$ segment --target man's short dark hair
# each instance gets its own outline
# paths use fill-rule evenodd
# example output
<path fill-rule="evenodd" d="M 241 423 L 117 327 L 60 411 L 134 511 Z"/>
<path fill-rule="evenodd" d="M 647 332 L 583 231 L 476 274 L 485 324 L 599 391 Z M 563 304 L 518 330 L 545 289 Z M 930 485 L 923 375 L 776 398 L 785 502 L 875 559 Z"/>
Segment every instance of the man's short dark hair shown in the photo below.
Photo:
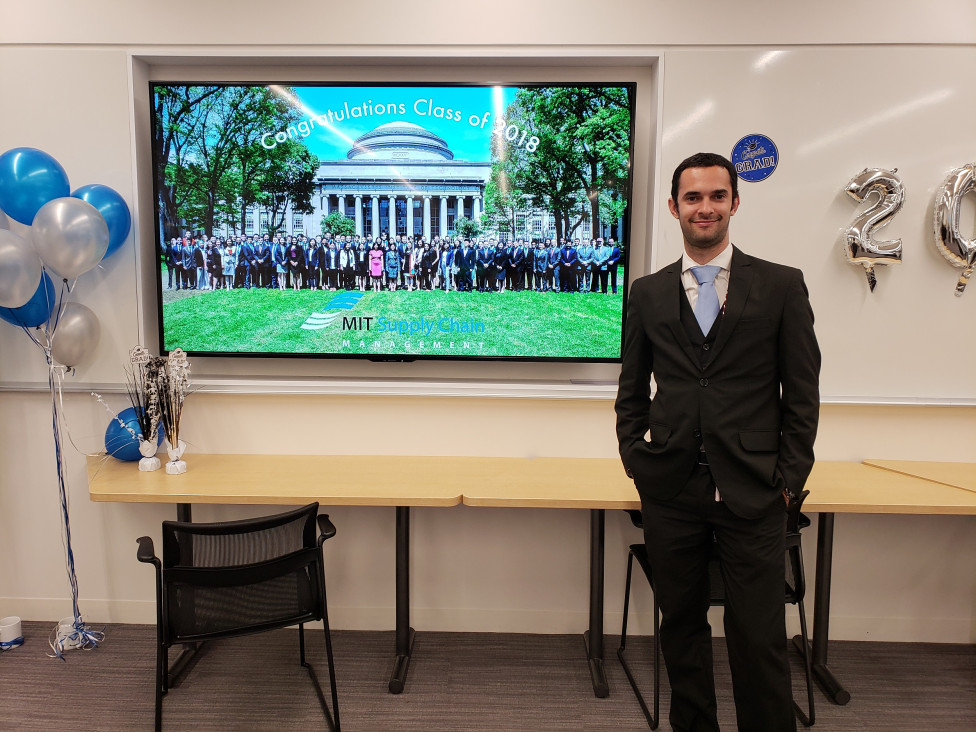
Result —
<path fill-rule="evenodd" d="M 699 152 L 685 159 L 678 165 L 673 174 L 671 188 L 671 199 L 677 203 L 678 197 L 679 179 L 684 170 L 692 168 L 723 167 L 729 172 L 732 189 L 732 197 L 733 201 L 738 198 L 738 177 L 734 165 L 726 158 L 720 154 Z"/>

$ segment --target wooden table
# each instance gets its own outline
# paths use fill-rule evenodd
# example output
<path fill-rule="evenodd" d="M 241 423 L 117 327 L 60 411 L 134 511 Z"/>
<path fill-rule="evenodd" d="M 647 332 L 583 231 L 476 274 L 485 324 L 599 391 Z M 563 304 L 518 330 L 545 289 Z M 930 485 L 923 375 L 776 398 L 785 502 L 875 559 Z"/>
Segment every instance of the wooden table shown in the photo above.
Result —
<path fill-rule="evenodd" d="M 409 508 L 413 506 L 475 506 L 590 509 L 590 617 L 585 639 L 595 695 L 609 694 L 603 669 L 604 535 L 606 509 L 640 509 L 638 493 L 616 458 L 532 458 L 248 455 L 192 455 L 185 475 L 170 476 L 161 471 L 141 474 L 134 463 L 88 457 L 90 497 L 95 501 L 176 503 L 180 520 L 191 520 L 191 503 L 299 505 L 316 500 L 326 505 L 393 506 L 396 510 L 396 656 L 389 686 L 391 693 L 402 692 L 415 633 L 409 624 Z M 849 462 L 817 462 L 805 487 L 811 491 L 803 510 L 819 514 L 812 655 L 816 675 L 832 700 L 844 704 L 850 697 L 828 669 L 827 654 L 834 518 L 836 513 L 976 515 L 976 493 L 883 468 Z"/>
<path fill-rule="evenodd" d="M 970 462 L 945 462 L 866 459 L 864 464 L 896 472 L 971 491 L 976 492 L 976 463 Z"/>
<path fill-rule="evenodd" d="M 181 475 L 167 475 L 164 470 L 140 472 L 135 464 L 102 457 L 88 457 L 89 494 L 93 501 L 176 503 L 178 521 L 191 521 L 191 503 L 302 505 L 315 501 L 334 506 L 391 506 L 395 508 L 396 584 L 395 657 L 389 687 L 391 693 L 400 693 L 404 686 L 415 634 L 409 622 L 409 507 L 447 507 L 459 505 L 462 497 L 457 478 L 471 468 L 470 459 L 446 457 L 267 455 L 196 454 L 188 457 L 188 471 Z"/>
<path fill-rule="evenodd" d="M 814 673 L 828 697 L 837 704 L 847 704 L 851 695 L 837 680 L 827 665 L 828 653 L 830 596 L 834 523 L 835 513 L 950 515 L 976 515 L 976 493 L 913 476 L 863 464 L 847 462 L 816 462 L 806 485 L 811 494 L 804 503 L 804 510 L 819 513 L 814 602 L 814 616 L 811 660 Z"/>
<path fill-rule="evenodd" d="M 415 634 L 409 623 L 409 507 L 480 505 L 591 509 L 593 529 L 591 539 L 590 627 L 585 636 L 595 695 L 603 697 L 609 695 L 603 667 L 604 510 L 608 508 L 640 508 L 638 495 L 617 459 L 374 456 L 219 455 L 190 455 L 187 473 L 174 477 L 162 471 L 139 472 L 136 464 L 96 457 L 88 457 L 89 490 L 92 501 L 176 503 L 178 520 L 191 521 L 191 503 L 301 505 L 317 500 L 324 505 L 393 506 L 396 510 L 396 655 L 389 685 L 392 694 L 403 691 Z"/>

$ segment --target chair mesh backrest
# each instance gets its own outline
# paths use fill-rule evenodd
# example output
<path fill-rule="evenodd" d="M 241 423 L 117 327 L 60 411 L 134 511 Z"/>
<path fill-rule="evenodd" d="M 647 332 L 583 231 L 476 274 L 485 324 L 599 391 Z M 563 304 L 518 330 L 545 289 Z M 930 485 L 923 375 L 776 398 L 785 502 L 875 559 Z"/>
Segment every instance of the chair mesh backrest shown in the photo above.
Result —
<path fill-rule="evenodd" d="M 316 505 L 270 518 L 213 524 L 163 523 L 163 581 L 166 598 L 166 626 L 170 642 L 264 630 L 322 617 L 320 555 L 315 541 L 314 522 L 317 509 Z"/>

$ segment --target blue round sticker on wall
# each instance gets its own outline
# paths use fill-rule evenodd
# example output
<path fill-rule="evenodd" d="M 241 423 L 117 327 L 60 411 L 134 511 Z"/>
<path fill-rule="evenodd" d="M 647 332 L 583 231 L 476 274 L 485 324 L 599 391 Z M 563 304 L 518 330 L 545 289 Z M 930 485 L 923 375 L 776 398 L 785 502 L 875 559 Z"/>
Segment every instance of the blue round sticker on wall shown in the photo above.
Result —
<path fill-rule="evenodd" d="M 773 173 L 779 162 L 778 151 L 775 144 L 769 137 L 759 134 L 751 134 L 740 139 L 733 148 L 731 155 L 731 160 L 734 165 L 740 179 L 751 182 L 758 182 L 766 179 Z"/>

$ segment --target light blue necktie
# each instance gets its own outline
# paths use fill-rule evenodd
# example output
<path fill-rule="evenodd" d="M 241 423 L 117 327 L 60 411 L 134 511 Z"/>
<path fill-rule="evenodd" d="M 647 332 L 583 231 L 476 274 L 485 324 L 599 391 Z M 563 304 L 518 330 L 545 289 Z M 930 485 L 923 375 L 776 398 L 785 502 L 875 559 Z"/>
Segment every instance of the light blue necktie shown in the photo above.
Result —
<path fill-rule="evenodd" d="M 694 313 L 704 335 L 708 334 L 720 311 L 720 305 L 714 285 L 715 278 L 722 268 L 713 265 L 691 267 L 691 271 L 699 285 L 697 300 Z"/>

